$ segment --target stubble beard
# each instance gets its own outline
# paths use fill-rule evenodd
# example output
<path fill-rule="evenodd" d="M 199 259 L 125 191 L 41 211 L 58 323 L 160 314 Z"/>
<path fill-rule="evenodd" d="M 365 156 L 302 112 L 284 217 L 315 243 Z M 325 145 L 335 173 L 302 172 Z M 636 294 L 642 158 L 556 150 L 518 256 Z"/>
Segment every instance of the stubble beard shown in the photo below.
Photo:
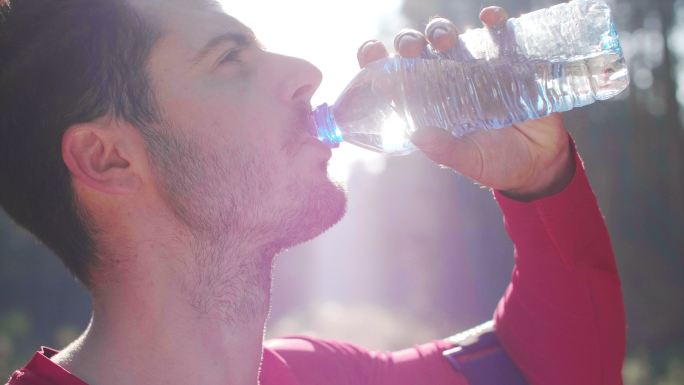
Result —
<path fill-rule="evenodd" d="M 155 135 L 146 141 L 164 199 L 176 218 L 185 225 L 191 235 L 192 258 L 185 258 L 185 273 L 181 286 L 191 305 L 200 316 L 216 318 L 227 324 L 246 324 L 266 317 L 270 304 L 270 295 L 274 258 L 280 251 L 313 238 L 339 221 L 345 212 L 346 199 L 340 187 L 326 180 L 312 186 L 299 179 L 293 180 L 287 187 L 287 194 L 299 203 L 275 210 L 263 204 L 274 191 L 272 174 L 277 168 L 265 164 L 253 154 L 244 153 L 232 158 L 242 160 L 240 164 L 225 165 L 218 157 L 203 153 L 197 144 L 186 138 L 180 138 L 169 133 L 156 131 Z M 225 186 L 229 181 L 245 181 L 232 186 Z M 229 196 L 220 193 L 230 191 Z"/>

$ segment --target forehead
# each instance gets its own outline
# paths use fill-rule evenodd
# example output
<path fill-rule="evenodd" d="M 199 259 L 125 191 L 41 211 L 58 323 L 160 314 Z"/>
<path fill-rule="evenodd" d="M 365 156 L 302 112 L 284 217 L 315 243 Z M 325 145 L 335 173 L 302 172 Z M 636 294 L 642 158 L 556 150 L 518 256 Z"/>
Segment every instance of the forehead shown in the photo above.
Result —
<path fill-rule="evenodd" d="M 238 32 L 249 31 L 246 26 L 233 17 L 227 14 L 219 2 L 211 0 L 129 0 L 133 6 L 149 19 L 153 21 L 160 30 L 162 39 L 173 41 L 187 47 L 198 47 L 204 45 L 211 38 L 227 32 Z"/>

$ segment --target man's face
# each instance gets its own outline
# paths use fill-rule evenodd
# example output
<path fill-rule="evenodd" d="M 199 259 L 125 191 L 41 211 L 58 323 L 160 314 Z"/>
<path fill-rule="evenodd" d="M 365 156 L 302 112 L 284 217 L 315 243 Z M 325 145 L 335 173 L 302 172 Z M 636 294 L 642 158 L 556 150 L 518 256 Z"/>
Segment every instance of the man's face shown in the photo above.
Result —
<path fill-rule="evenodd" d="M 312 238 L 339 220 L 344 213 L 345 199 L 343 192 L 328 179 L 326 166 L 331 152 L 313 137 L 307 115 L 310 110 L 309 99 L 320 83 L 321 73 L 312 65 L 302 60 L 267 52 L 260 48 L 248 28 L 223 12 L 220 7 L 192 1 L 170 1 L 161 6 L 141 5 L 145 13 L 154 15 L 162 29 L 162 36 L 151 51 L 147 67 L 153 89 L 165 124 L 153 128 L 147 138 L 148 147 L 163 196 L 175 213 L 194 233 L 215 236 L 240 236 L 268 247 L 284 248 Z"/>

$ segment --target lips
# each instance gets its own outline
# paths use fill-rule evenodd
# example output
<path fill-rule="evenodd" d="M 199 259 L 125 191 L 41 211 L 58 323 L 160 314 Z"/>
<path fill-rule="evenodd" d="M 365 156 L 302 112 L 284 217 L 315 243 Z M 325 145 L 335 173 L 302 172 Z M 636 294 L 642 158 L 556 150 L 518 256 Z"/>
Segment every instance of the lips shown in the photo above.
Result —
<path fill-rule="evenodd" d="M 322 142 L 313 136 L 306 136 L 302 144 L 308 145 L 317 149 L 325 159 L 326 162 L 332 157 L 332 152 L 330 148 Z"/>
<path fill-rule="evenodd" d="M 309 110 L 302 118 L 301 120 L 306 130 L 307 134 L 314 138 L 318 140 L 317 137 L 317 131 L 315 123 L 313 119 L 313 116 Z"/>
<path fill-rule="evenodd" d="M 296 137 L 302 137 L 301 144 L 316 148 L 317 151 L 323 159 L 326 164 L 332 155 L 331 149 L 317 138 L 317 131 L 311 111 L 311 105 L 302 104 L 298 110 L 295 119 L 295 124 L 291 127 L 298 132 L 290 133 Z"/>

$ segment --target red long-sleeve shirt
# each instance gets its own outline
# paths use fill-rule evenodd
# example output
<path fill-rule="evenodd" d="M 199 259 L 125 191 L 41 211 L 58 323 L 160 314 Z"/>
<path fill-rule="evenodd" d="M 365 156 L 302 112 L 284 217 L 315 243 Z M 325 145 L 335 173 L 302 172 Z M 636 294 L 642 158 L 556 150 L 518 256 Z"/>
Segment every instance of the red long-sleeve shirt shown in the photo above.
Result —
<path fill-rule="evenodd" d="M 576 172 L 570 184 L 559 194 L 527 203 L 512 200 L 495 191 L 495 197 L 503 212 L 506 228 L 515 246 L 515 266 L 510 283 L 494 314 L 498 337 L 505 349 L 522 371 L 531 385 L 622 385 L 621 371 L 625 350 L 625 323 L 620 283 L 607 230 L 588 182 L 579 156 L 575 154 Z M 291 337 L 266 341 L 260 377 L 262 385 L 467 385 L 467 380 L 450 366 L 440 353 L 453 345 L 447 340 L 438 340 L 396 352 L 373 352 L 349 343 L 305 337 Z M 7 385 L 82 385 L 86 384 L 49 360 L 56 351 L 44 348 L 23 368 L 14 373 Z"/>

